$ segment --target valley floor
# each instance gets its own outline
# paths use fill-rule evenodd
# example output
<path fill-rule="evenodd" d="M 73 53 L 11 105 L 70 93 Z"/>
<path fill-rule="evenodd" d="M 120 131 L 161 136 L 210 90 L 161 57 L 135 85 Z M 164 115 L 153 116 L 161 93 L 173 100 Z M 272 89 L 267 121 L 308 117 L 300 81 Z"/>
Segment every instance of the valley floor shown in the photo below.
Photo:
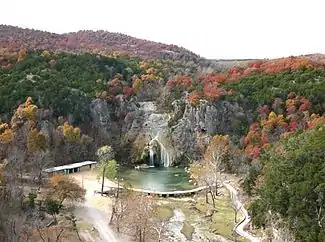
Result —
<path fill-rule="evenodd" d="M 232 205 L 231 198 L 228 187 L 219 189 L 221 196 L 218 196 L 216 202 L 216 212 L 211 214 L 211 202 L 209 206 L 206 206 L 203 194 L 199 194 L 192 198 L 178 198 L 160 199 L 161 203 L 168 206 L 174 212 L 174 216 L 171 220 L 177 228 L 172 230 L 167 241 L 179 241 L 183 242 L 188 241 L 202 242 L 207 241 L 212 241 L 212 239 L 219 239 L 216 241 L 226 242 L 235 240 L 244 242 L 249 240 L 235 234 L 234 228 L 236 224 L 235 219 L 235 211 Z M 112 199 L 108 197 L 104 197 L 99 194 L 95 195 L 94 190 L 100 191 L 101 187 L 101 182 L 96 178 L 96 174 L 89 171 L 70 174 L 73 177 L 87 190 L 86 195 L 86 199 L 84 203 L 77 206 L 75 210 L 75 214 L 78 220 L 79 227 L 82 228 L 80 233 L 85 241 L 94 242 L 100 241 L 119 242 L 128 242 L 133 240 L 130 237 L 122 235 L 117 235 L 109 226 L 108 222 L 110 218 L 112 203 Z M 117 185 L 105 178 L 105 188 Z M 237 217 L 237 222 L 241 221 L 243 217 L 239 211 Z M 240 228 L 243 234 L 245 228 Z M 239 178 L 232 178 L 233 181 Z"/>

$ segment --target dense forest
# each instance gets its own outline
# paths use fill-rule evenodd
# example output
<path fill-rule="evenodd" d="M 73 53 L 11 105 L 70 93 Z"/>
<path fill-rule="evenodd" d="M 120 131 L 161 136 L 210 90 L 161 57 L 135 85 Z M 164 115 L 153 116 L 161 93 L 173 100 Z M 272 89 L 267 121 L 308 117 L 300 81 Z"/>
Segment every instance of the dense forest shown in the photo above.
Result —
<path fill-rule="evenodd" d="M 1 77 L 0 82 L 2 86 L 1 91 L 0 100 L 1 106 L 0 113 L 3 117 L 10 116 L 17 105 L 25 100 L 28 96 L 32 97 L 39 107 L 49 109 L 54 112 L 54 116 L 64 116 L 73 115 L 75 123 L 86 122 L 89 112 L 84 104 L 93 98 L 97 97 L 109 101 L 113 101 L 119 95 L 124 95 L 126 99 L 136 94 L 146 83 L 157 82 L 164 86 L 169 77 L 185 74 L 195 73 L 196 69 L 185 64 L 177 63 L 170 61 L 159 60 L 153 61 L 143 61 L 138 58 L 133 58 L 125 56 L 109 57 L 87 54 L 51 53 L 48 51 L 26 52 L 23 48 L 17 55 L 7 59 L 3 58 L 2 67 L 0 70 Z M 13 66 L 8 69 L 7 63 Z"/>
<path fill-rule="evenodd" d="M 251 208 L 254 224 L 259 227 L 264 227 L 271 224 L 276 224 L 277 227 L 289 227 L 295 241 L 324 241 L 325 237 L 324 230 L 324 215 L 325 175 L 324 163 L 325 151 L 325 127 L 323 118 L 323 122 L 312 129 L 304 132 L 297 133 L 268 148 L 260 158 L 261 164 L 264 168 L 259 170 L 263 179 L 256 183 L 258 199 L 252 203 Z"/>

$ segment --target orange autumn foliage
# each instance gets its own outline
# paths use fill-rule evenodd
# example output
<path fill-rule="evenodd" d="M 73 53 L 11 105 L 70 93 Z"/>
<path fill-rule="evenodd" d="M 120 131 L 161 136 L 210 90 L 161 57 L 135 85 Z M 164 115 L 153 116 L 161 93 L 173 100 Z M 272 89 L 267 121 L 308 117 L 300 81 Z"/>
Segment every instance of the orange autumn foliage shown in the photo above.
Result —
<path fill-rule="evenodd" d="M 265 148 L 271 143 L 278 140 L 282 137 L 286 137 L 298 131 L 314 128 L 325 123 L 325 117 L 315 114 L 309 115 L 309 111 L 311 107 L 310 101 L 303 96 L 299 96 L 292 92 L 288 96 L 288 98 L 285 102 L 286 112 L 277 115 L 275 111 L 270 111 L 270 108 L 266 105 L 259 108 L 260 118 L 260 122 L 251 124 L 248 132 L 244 138 L 244 147 L 246 152 L 251 158 L 257 157 L 261 150 Z M 272 108 L 279 109 L 277 105 L 272 105 Z M 274 100 L 278 103 L 283 103 L 282 100 Z"/>
<path fill-rule="evenodd" d="M 55 186 L 61 181 L 64 179 L 63 176 L 64 175 L 54 175 L 56 176 L 52 176 L 51 179 L 51 183 L 54 187 Z"/>
<path fill-rule="evenodd" d="M 10 129 L 8 124 L 6 123 L 2 124 L 0 124 L 0 143 L 4 143 L 11 142 L 13 138 L 13 134 L 12 129 Z"/>
<path fill-rule="evenodd" d="M 199 101 L 201 97 L 199 93 L 195 91 L 191 93 L 190 93 L 188 97 L 187 98 L 188 102 L 193 106 L 195 106 L 199 104 Z"/>
<path fill-rule="evenodd" d="M 203 87 L 203 92 L 205 96 L 206 97 L 211 100 L 218 100 L 221 96 L 226 95 L 227 92 L 222 88 L 220 87 L 218 83 L 209 83 Z"/>
<path fill-rule="evenodd" d="M 323 116 L 318 115 L 320 114 L 312 114 L 309 121 L 308 122 L 308 126 L 310 129 L 315 128 L 320 125 L 325 124 L 325 117 Z"/>
<path fill-rule="evenodd" d="M 35 105 L 34 105 L 31 97 L 28 97 L 25 102 L 24 104 L 20 105 L 19 106 L 16 111 L 14 115 L 14 118 L 24 119 L 25 118 L 31 121 L 35 121 L 36 119 L 38 107 Z"/>
<path fill-rule="evenodd" d="M 199 80 L 203 83 L 205 84 L 213 82 L 221 83 L 226 82 L 227 79 L 226 76 L 225 76 L 221 74 L 212 73 L 209 73 L 199 76 Z"/>
<path fill-rule="evenodd" d="M 248 76 L 254 73 L 277 73 L 290 70 L 292 71 L 304 68 L 308 68 L 325 69 L 324 63 L 317 61 L 311 59 L 306 57 L 285 57 L 287 58 L 282 58 L 271 60 L 260 60 L 248 62 L 247 68 L 242 68 L 236 67 L 232 68 L 227 71 L 227 77 L 228 77 L 227 81 L 234 81 L 240 79 L 241 77 Z"/>
<path fill-rule="evenodd" d="M 24 59 L 26 55 L 26 50 L 25 49 L 21 49 L 18 54 L 18 59 L 17 60 L 18 62 L 24 60 Z"/>
<path fill-rule="evenodd" d="M 193 84 L 192 78 L 185 76 L 177 76 L 177 77 L 173 79 L 168 81 L 167 84 L 169 86 L 187 87 L 188 87 Z"/>

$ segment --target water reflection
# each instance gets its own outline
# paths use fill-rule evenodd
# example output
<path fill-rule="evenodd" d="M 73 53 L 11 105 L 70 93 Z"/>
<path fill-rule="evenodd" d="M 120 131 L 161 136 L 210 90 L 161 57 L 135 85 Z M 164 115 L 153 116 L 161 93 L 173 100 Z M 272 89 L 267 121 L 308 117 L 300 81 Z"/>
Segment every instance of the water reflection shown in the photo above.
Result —
<path fill-rule="evenodd" d="M 132 169 L 121 169 L 119 173 L 121 178 L 123 178 L 124 182 L 130 183 L 133 187 L 137 188 L 141 188 L 156 191 L 167 191 L 182 190 L 186 190 L 194 188 L 194 186 L 188 182 L 189 176 L 183 168 L 166 167 L 168 168 L 149 168 L 140 170 Z"/>

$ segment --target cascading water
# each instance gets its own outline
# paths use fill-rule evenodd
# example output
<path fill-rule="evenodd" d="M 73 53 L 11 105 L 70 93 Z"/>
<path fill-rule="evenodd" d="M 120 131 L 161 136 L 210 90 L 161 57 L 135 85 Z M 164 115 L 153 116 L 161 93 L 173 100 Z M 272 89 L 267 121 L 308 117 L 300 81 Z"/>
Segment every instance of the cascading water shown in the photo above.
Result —
<path fill-rule="evenodd" d="M 154 142 L 157 142 L 158 146 L 159 144 L 160 151 L 160 155 L 161 165 L 162 163 L 164 167 L 169 167 L 171 164 L 172 159 L 170 154 L 162 143 L 162 142 L 159 141 L 159 131 L 158 134 L 150 141 L 149 146 L 150 166 L 152 164 L 154 164 L 154 147 L 153 149 Z"/>
<path fill-rule="evenodd" d="M 154 165 L 154 151 L 152 147 L 150 145 L 149 150 L 150 162 L 149 166 L 153 167 Z"/>
<path fill-rule="evenodd" d="M 157 141 L 160 145 L 161 156 L 161 160 L 164 166 L 165 167 L 169 167 L 171 163 L 171 159 L 170 155 L 164 146 L 157 140 Z"/>
<path fill-rule="evenodd" d="M 165 167 L 169 167 L 172 164 L 174 155 L 174 150 L 170 142 L 166 138 L 169 133 L 169 129 L 168 125 L 169 115 L 165 113 L 157 113 L 157 108 L 154 102 L 140 102 L 140 110 L 144 112 L 144 119 L 145 121 L 142 126 L 143 131 L 151 137 L 155 137 L 150 140 L 149 145 L 149 165 L 153 166 L 158 163 L 158 158 L 157 153 L 160 149 L 160 154 L 159 156 L 160 160 L 159 164 Z"/>

